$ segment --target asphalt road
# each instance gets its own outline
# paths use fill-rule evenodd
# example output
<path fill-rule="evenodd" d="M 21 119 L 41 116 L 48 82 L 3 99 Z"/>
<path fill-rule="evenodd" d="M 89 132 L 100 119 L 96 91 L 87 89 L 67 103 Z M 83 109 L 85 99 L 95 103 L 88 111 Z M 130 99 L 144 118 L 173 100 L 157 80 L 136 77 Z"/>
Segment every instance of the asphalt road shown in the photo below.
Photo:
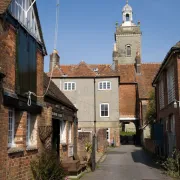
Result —
<path fill-rule="evenodd" d="M 81 179 L 82 180 L 170 180 L 171 178 L 166 177 L 162 172 L 162 171 L 156 168 L 152 160 L 148 155 L 147 153 L 143 151 L 141 147 L 136 147 L 133 145 L 123 145 L 119 148 L 114 148 L 109 151 L 105 160 L 105 161 L 99 164 L 97 170 L 94 172 L 88 173 L 84 175 Z"/>

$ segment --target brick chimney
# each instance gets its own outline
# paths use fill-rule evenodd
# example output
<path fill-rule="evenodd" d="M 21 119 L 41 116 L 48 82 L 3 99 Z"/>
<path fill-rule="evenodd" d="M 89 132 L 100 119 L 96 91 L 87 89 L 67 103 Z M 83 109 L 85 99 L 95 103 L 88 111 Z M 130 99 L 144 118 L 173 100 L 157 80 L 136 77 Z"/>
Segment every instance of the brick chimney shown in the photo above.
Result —
<path fill-rule="evenodd" d="M 49 69 L 50 73 L 56 65 L 59 65 L 60 61 L 60 56 L 58 55 L 58 51 L 57 50 L 53 50 L 53 52 L 50 56 L 50 60 Z"/>
<path fill-rule="evenodd" d="M 136 73 L 139 74 L 141 74 L 141 61 L 140 52 L 138 51 L 136 52 L 135 65 Z"/>

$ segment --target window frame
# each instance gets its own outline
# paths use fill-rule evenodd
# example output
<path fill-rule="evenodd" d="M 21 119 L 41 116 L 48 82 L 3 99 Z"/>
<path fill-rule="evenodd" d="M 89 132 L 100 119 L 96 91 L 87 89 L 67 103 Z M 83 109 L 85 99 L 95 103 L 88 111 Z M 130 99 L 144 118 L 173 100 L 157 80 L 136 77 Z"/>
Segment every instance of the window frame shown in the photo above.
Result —
<path fill-rule="evenodd" d="M 72 143 L 72 122 L 69 122 L 68 131 L 68 143 Z"/>
<path fill-rule="evenodd" d="M 60 120 L 60 144 L 66 144 L 67 143 L 66 136 L 66 121 L 62 120 L 61 122 Z M 63 125 L 63 126 L 62 127 L 62 125 Z"/>
<path fill-rule="evenodd" d="M 112 86 L 111 85 L 111 81 L 101 81 L 99 82 L 98 83 L 98 90 L 103 90 L 101 91 L 105 90 L 103 91 L 111 90 Z M 108 83 L 110 83 L 110 88 L 108 90 L 107 86 L 108 88 Z M 103 87 L 103 84 L 106 83 L 106 88 Z M 101 86 L 102 83 L 102 89 L 100 88 Z"/>
<path fill-rule="evenodd" d="M 104 118 L 108 118 L 109 116 L 109 103 L 101 103 L 100 106 L 100 117 Z M 107 105 L 108 107 L 108 116 L 103 116 L 101 115 L 102 109 L 101 105 L 102 106 L 103 105 Z"/>
<path fill-rule="evenodd" d="M 8 147 L 11 148 L 9 147 L 14 147 L 15 145 L 14 138 L 15 140 L 15 110 L 13 108 L 9 108 L 8 113 Z M 10 118 L 10 110 L 12 113 L 12 118 L 11 116 L 12 120 L 11 118 L 12 122 L 12 128 L 11 129 L 12 133 L 11 138 L 9 134 L 10 128 L 9 130 L 10 125 L 9 127 L 10 122 L 9 124 Z M 13 141 L 9 143 L 9 138 L 13 139 L 11 140 Z"/>
<path fill-rule="evenodd" d="M 126 47 L 126 57 L 131 57 L 132 55 L 132 49 L 130 44 L 127 44 Z M 128 55 L 128 48 L 130 48 L 130 55 Z"/>
<path fill-rule="evenodd" d="M 63 85 L 63 90 L 66 91 L 75 91 L 76 89 L 76 83 L 74 82 L 64 82 Z M 67 89 L 65 89 L 65 84 L 67 84 Z M 72 89 L 73 85 L 74 83 L 74 89 Z M 70 84 L 70 89 L 68 88 L 69 86 Z"/>

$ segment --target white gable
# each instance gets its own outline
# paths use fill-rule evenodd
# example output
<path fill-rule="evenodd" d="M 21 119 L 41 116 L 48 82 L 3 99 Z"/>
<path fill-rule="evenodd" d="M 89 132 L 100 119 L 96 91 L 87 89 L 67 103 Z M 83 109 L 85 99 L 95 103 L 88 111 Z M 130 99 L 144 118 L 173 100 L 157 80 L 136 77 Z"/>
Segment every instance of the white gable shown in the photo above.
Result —
<path fill-rule="evenodd" d="M 33 5 L 34 0 L 12 0 L 12 1 L 9 7 L 9 10 L 13 17 L 17 19 L 30 33 L 30 34 L 34 36 L 37 40 L 42 42 L 41 38 L 40 37 L 40 32 L 38 28 L 36 14 L 33 6 L 31 7 L 32 3 Z"/>

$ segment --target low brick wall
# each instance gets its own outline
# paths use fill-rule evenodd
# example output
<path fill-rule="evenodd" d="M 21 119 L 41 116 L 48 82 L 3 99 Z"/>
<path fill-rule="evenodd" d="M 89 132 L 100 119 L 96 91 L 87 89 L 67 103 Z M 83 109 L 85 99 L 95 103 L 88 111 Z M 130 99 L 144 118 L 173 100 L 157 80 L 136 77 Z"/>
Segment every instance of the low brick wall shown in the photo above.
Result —
<path fill-rule="evenodd" d="M 155 153 L 155 145 L 153 140 L 148 138 L 145 138 L 144 144 L 144 148 L 150 152 L 153 153 Z"/>
<path fill-rule="evenodd" d="M 106 152 L 108 144 L 106 134 L 106 129 L 99 129 L 97 135 L 97 151 L 99 152 L 103 152 L 101 153 Z"/>

